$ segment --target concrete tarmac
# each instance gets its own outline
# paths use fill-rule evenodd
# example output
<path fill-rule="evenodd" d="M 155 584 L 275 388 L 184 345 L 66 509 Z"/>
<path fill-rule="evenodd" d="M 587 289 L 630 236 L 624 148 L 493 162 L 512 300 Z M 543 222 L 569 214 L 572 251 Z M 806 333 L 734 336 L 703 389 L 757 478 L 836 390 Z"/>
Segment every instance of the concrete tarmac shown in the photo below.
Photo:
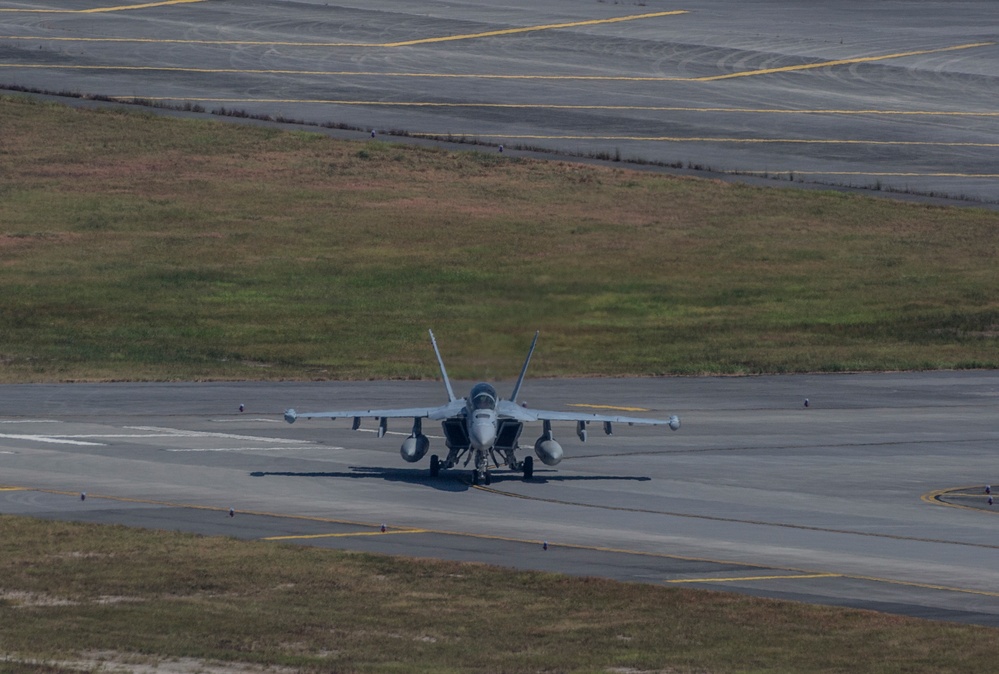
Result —
<path fill-rule="evenodd" d="M 472 487 L 468 471 L 454 470 L 430 479 L 427 463 L 405 464 L 397 451 L 409 427 L 400 421 L 380 440 L 371 426 L 352 433 L 348 420 L 282 422 L 282 409 L 374 408 L 435 404 L 445 397 L 440 382 L 32 385 L 0 387 L 0 512 L 186 531 L 410 556 L 443 558 L 854 607 L 953 621 L 999 626 L 999 572 L 993 562 L 999 542 L 984 486 L 998 480 L 997 372 L 928 373 L 711 378 L 528 380 L 521 395 L 530 405 L 557 409 L 640 408 L 639 415 L 680 414 L 684 425 L 679 431 L 617 426 L 612 438 L 593 428 L 586 444 L 577 441 L 572 424 L 555 425 L 567 457 L 556 469 L 539 466 L 533 481 L 499 469 L 490 487 Z M 439 430 L 428 424 L 432 452 L 444 452 Z M 527 427 L 521 440 L 529 449 L 541 428 Z"/>
<path fill-rule="evenodd" d="M 0 84 L 241 111 L 276 118 L 466 140 L 609 158 L 664 163 L 789 180 L 999 201 L 999 107 L 997 103 L 999 37 L 992 0 L 925 0 L 920 3 L 703 0 L 692 4 L 511 0 L 500 5 L 484 0 L 447 2 L 226 0 L 145 3 L 102 0 L 0 2 Z"/>

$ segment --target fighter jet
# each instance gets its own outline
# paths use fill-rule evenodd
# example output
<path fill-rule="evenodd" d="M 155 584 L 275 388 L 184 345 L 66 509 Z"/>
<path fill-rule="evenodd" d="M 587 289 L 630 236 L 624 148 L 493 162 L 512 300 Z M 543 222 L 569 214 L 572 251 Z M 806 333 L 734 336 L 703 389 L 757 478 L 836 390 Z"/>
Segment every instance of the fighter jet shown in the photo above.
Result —
<path fill-rule="evenodd" d="M 430 476 L 437 477 L 442 470 L 450 469 L 462 462 L 465 468 L 473 458 L 472 484 L 490 484 L 490 459 L 494 467 L 505 466 L 512 470 L 522 472 L 525 480 L 532 479 L 534 468 L 533 456 L 527 456 L 520 460 L 516 457 L 524 422 L 542 422 L 542 433 L 534 444 L 534 453 L 546 466 L 556 466 L 563 458 L 563 448 L 553 437 L 552 421 L 576 422 L 576 434 L 583 443 L 587 438 L 587 423 L 602 423 L 604 432 L 611 436 L 613 423 L 624 423 L 631 425 L 664 425 L 675 431 L 680 427 L 680 419 L 675 415 L 666 420 L 623 416 L 530 409 L 518 403 L 517 399 L 539 336 L 537 331 L 509 400 L 500 398 L 494 386 L 485 382 L 474 385 L 466 398 L 456 398 L 432 330 L 429 334 L 448 397 L 447 404 L 436 407 L 354 410 L 300 413 L 288 408 L 283 417 L 290 424 L 301 418 L 353 418 L 352 430 L 358 430 L 362 418 L 378 418 L 378 437 L 385 436 L 388 418 L 413 418 L 412 432 L 401 445 L 401 457 L 410 464 L 420 461 L 428 452 L 430 444 L 422 429 L 422 419 L 441 421 L 448 453 L 443 461 L 436 453 L 430 458 Z"/>

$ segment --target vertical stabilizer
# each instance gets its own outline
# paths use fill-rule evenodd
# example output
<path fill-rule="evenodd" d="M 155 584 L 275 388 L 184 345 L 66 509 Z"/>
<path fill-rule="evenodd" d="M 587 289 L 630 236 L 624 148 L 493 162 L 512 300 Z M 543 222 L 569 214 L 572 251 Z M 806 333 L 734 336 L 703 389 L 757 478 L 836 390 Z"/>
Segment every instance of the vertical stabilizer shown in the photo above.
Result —
<path fill-rule="evenodd" d="M 455 401 L 456 399 L 449 379 L 440 353 L 432 330 L 428 330 L 431 340 L 439 365 L 441 373 L 447 391 L 449 403 Z"/>
<path fill-rule="evenodd" d="M 510 401 L 515 402 L 518 396 L 530 362 L 533 353 L 539 336 L 540 331 L 536 331 L 534 338 L 530 347 L 530 349 L 510 398 Z"/>

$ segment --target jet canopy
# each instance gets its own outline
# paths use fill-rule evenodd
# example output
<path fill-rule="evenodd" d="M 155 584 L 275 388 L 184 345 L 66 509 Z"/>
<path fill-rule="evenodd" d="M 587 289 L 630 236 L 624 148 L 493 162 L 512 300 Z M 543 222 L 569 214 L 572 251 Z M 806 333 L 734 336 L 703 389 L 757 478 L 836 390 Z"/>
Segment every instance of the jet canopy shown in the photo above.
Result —
<path fill-rule="evenodd" d="M 471 391 L 469 399 L 469 404 L 472 410 L 495 410 L 497 402 L 497 394 L 495 388 L 491 385 L 487 383 L 478 383 Z"/>

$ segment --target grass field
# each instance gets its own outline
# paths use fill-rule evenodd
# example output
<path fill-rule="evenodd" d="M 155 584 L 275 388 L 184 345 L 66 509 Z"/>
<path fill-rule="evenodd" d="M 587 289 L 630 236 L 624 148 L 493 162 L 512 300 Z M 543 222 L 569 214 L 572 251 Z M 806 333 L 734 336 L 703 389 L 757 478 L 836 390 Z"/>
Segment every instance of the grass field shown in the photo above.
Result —
<path fill-rule="evenodd" d="M 56 674 L 74 670 L 62 663 L 93 662 L 92 671 L 114 671 L 110 663 L 151 666 L 178 658 L 282 666 L 294 671 L 419 672 L 970 672 L 995 658 L 996 630 L 708 592 L 535 573 L 522 573 L 476 565 L 410 560 L 281 545 L 0 516 L 0 657 L 0 671 L 12 674 Z"/>
<path fill-rule="evenodd" d="M 733 373 L 997 367 L 999 213 L 970 209 L 947 209 L 829 193 L 768 189 L 478 152 L 457 154 L 380 142 L 340 142 L 314 133 L 286 132 L 133 113 L 82 110 L 0 97 L 0 360 L 2 381 L 428 377 L 436 374 L 425 331 L 434 327 L 453 375 L 465 378 L 513 377 L 535 328 L 543 331 L 533 375 Z"/>

